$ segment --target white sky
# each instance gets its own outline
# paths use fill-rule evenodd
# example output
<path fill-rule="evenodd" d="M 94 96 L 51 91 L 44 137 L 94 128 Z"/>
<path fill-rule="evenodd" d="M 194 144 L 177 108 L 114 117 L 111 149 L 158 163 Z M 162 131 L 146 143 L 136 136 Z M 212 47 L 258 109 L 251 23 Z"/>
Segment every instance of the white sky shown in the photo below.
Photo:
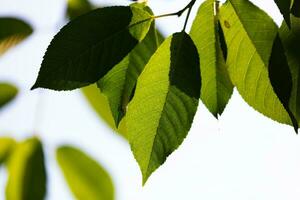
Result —
<path fill-rule="evenodd" d="M 49 200 L 67 200 L 73 198 L 62 177 L 54 157 L 54 150 L 58 145 L 67 143 L 80 147 L 101 163 L 111 174 L 116 187 L 117 200 L 201 200 L 264 200 L 268 199 L 277 200 L 300 200 L 300 137 L 296 135 L 291 127 L 279 124 L 259 114 L 246 104 L 235 91 L 222 117 L 217 122 L 201 103 L 193 125 L 187 138 L 178 150 L 172 154 L 164 165 L 152 175 L 145 187 L 141 188 L 141 175 L 138 167 L 126 142 L 115 134 L 101 122 L 87 104 L 79 91 L 68 92 L 38 91 L 29 91 L 30 86 L 34 83 L 45 49 L 58 29 L 64 22 L 64 10 L 65 2 L 61 0 L 1 0 L 0 16 L 18 16 L 24 18 L 34 26 L 35 32 L 29 39 L 2 57 L 0 61 L 0 80 L 7 80 L 13 82 L 21 88 L 21 92 L 16 101 L 0 113 L 0 135 L 9 135 L 21 139 L 35 134 L 43 139 L 46 151 L 48 175 L 49 179 L 47 196 Z M 149 0 L 156 14 L 167 13 L 182 8 L 190 0 Z M 184 17 L 179 20 L 174 17 L 159 20 L 158 25 L 166 35 L 181 30 L 183 25 Z M 282 19 L 279 12 L 272 0 L 256 1 L 254 2 L 268 12 L 279 25 Z M 6 176 L 3 169 L 0 172 L 0 199 L 4 199 L 4 189 Z M 127 4 L 128 2 L 120 0 L 100 1 L 93 1 L 102 6 L 106 1 L 110 4 Z"/>

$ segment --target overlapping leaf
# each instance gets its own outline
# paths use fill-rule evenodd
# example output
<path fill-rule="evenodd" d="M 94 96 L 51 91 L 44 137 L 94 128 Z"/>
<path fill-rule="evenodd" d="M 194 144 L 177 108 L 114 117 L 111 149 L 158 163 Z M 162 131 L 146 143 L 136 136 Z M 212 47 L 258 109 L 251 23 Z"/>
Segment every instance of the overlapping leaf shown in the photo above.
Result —
<path fill-rule="evenodd" d="M 225 61 L 220 44 L 219 37 L 219 28 L 218 21 L 215 16 L 214 9 L 215 0 L 207 0 L 201 5 L 199 9 L 196 17 L 193 23 L 190 34 L 195 43 L 201 58 L 200 63 L 202 82 L 201 99 L 206 106 L 212 114 L 216 117 L 219 115 L 221 115 L 228 101 L 231 96 L 233 90 L 233 86 L 229 78 Z"/>
<path fill-rule="evenodd" d="M 289 27 L 290 27 L 290 9 L 292 1 L 293 0 L 274 0 L 278 7 L 286 22 Z"/>
<path fill-rule="evenodd" d="M 286 23 L 283 23 L 280 29 L 280 37 L 283 43 L 285 51 L 288 61 L 292 77 L 293 82 L 293 86 L 291 96 L 290 103 L 290 107 L 292 111 L 296 117 L 298 121 L 298 124 L 300 124 L 300 45 L 299 47 L 300 41 L 300 19 L 293 16 L 291 16 L 291 28 L 290 30 Z"/>
<path fill-rule="evenodd" d="M 162 41 L 161 36 L 159 37 L 153 21 L 153 23 L 150 30 L 143 41 L 135 47 L 132 52 L 110 71 L 108 74 L 98 81 L 98 86 L 103 94 L 107 97 L 113 116 L 113 117 L 117 127 L 118 125 L 125 114 L 127 105 L 130 100 L 138 77 L 150 58 L 156 50 Z M 147 10 L 150 8 L 146 7 L 143 9 Z"/>
<path fill-rule="evenodd" d="M 6 191 L 6 200 L 43 200 L 45 196 L 46 192 L 46 172 L 44 162 L 44 157 L 42 145 L 37 138 L 33 138 L 25 141 L 17 145 L 15 149 L 11 155 L 8 162 L 8 170 L 9 176 Z"/>
<path fill-rule="evenodd" d="M 291 124 L 291 118 L 274 91 L 270 80 L 268 71 L 270 58 L 274 40 L 276 39 L 278 29 L 276 25 L 268 15 L 248 1 L 246 0 L 230 0 L 221 7 L 220 12 L 220 17 L 222 28 L 224 32 L 228 50 L 227 64 L 229 73 L 232 81 L 245 101 L 251 106 L 263 114 L 281 123 Z"/>
<path fill-rule="evenodd" d="M 4 54 L 8 49 L 14 46 L 30 35 L 33 31 L 33 30 L 30 25 L 20 19 L 8 17 L 4 17 L 0 18 L 0 55 Z"/>
<path fill-rule="evenodd" d="M 9 156 L 14 148 L 16 144 L 15 140 L 11 138 L 6 137 L 2 137 L 1 139 L 0 137 L 0 166 L 3 162 L 7 161 L 6 160 Z"/>
<path fill-rule="evenodd" d="M 94 10 L 77 18 L 69 23 L 55 36 L 47 50 L 36 82 L 32 89 L 40 87 L 58 90 L 70 90 L 85 86 L 94 83 L 104 76 L 130 52 L 147 34 L 152 23 L 151 16 L 148 12 L 136 7 L 110 7 Z"/>
<path fill-rule="evenodd" d="M 84 153 L 77 149 L 69 146 L 63 146 L 58 148 L 56 153 L 58 162 L 62 170 L 67 182 L 75 197 L 79 200 L 114 200 L 114 189 L 112 181 L 110 177 L 106 171 L 94 160 Z"/>
<path fill-rule="evenodd" d="M 158 49 L 154 55 L 153 55 L 138 79 L 135 94 L 128 107 L 126 122 L 131 148 L 143 174 L 143 182 L 145 183 L 148 178 L 160 165 L 164 163 L 167 157 L 182 143 L 190 128 L 197 108 L 201 85 L 199 62 L 199 56 L 197 50 L 190 37 L 185 32 L 175 34 L 167 39 Z"/>
<path fill-rule="evenodd" d="M 300 17 L 300 0 L 294 0 L 294 1 L 291 11 L 294 16 L 299 17 Z"/>
<path fill-rule="evenodd" d="M 7 104 L 9 102 L 14 99 L 18 92 L 18 89 L 14 86 L 10 84 L 6 83 L 0 83 L 0 108 Z"/>

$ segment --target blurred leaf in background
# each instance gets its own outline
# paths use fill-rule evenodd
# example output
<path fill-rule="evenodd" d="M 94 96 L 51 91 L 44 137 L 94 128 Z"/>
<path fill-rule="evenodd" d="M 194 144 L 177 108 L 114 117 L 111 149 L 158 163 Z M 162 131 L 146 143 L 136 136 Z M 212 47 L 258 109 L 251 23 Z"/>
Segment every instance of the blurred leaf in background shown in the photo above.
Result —
<path fill-rule="evenodd" d="M 72 20 L 77 17 L 86 13 L 92 10 L 94 6 L 87 0 L 68 0 L 67 5 L 67 9 L 66 14 L 69 19 Z"/>
<path fill-rule="evenodd" d="M 68 184 L 76 199 L 83 200 L 114 200 L 114 187 L 111 179 L 108 173 L 94 160 L 80 150 L 70 146 L 62 146 L 57 149 L 56 156 L 57 154 L 57 160 L 60 166 Z"/>
<path fill-rule="evenodd" d="M 0 18 L 0 56 L 6 52 L 9 48 L 14 46 L 21 42 L 24 39 L 30 35 L 33 31 L 33 30 L 30 25 L 20 19 L 8 17 L 4 17 Z"/>
<path fill-rule="evenodd" d="M 5 162 L 7 158 L 8 158 L 10 154 L 13 150 L 16 145 L 16 143 L 14 139 L 6 137 L 2 137 L 1 139 L 0 137 L 0 165 Z"/>
<path fill-rule="evenodd" d="M 18 92 L 18 89 L 14 86 L 10 84 L 6 83 L 1 83 L 0 81 L 0 108 L 7 104 L 8 103 L 12 100 L 14 99 Z"/>

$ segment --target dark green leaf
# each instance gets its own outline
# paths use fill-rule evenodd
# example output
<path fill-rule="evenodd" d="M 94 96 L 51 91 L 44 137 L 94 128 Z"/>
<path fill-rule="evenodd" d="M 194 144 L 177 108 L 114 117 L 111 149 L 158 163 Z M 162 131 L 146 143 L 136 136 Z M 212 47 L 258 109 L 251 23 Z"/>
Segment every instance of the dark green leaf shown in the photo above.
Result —
<path fill-rule="evenodd" d="M 300 91 L 299 93 L 300 87 L 300 45 L 299 47 L 300 41 L 300 19 L 293 16 L 291 16 L 291 28 L 290 30 L 286 23 L 283 23 L 279 31 L 281 40 L 282 40 L 289 65 L 292 77 L 293 86 L 290 101 L 290 108 L 296 117 L 298 121 L 299 126 L 300 124 Z"/>
<path fill-rule="evenodd" d="M 143 184 L 148 178 L 166 159 L 182 143 L 190 128 L 197 109 L 201 85 L 199 61 L 199 56 L 197 50 L 190 37 L 185 32 L 175 34 L 167 39 L 158 49 L 154 55 L 153 55 L 138 79 L 135 94 L 128 106 L 128 110 L 126 118 L 126 124 L 132 151 L 141 169 L 143 176 Z"/>
<path fill-rule="evenodd" d="M 255 109 L 268 117 L 281 123 L 292 124 L 290 117 L 274 90 L 270 80 L 268 71 L 270 58 L 274 40 L 277 36 L 278 28 L 271 18 L 264 12 L 247 0 L 229 0 L 220 9 L 220 20 L 225 37 L 228 50 L 227 64 L 230 77 L 237 89 L 246 102 Z"/>
<path fill-rule="evenodd" d="M 9 102 L 14 99 L 18 92 L 18 89 L 14 86 L 10 84 L 6 83 L 0 83 L 0 108 Z"/>
<path fill-rule="evenodd" d="M 278 7 L 285 20 L 289 27 L 290 27 L 290 13 L 291 1 L 293 0 L 274 0 Z"/>
<path fill-rule="evenodd" d="M 190 34 L 196 46 L 201 57 L 200 62 L 201 74 L 202 80 L 201 99 L 206 106 L 215 117 L 222 114 L 223 111 L 230 98 L 233 91 L 233 86 L 231 82 L 227 71 L 227 67 L 224 59 L 222 50 L 220 44 L 219 35 L 219 28 L 218 21 L 215 16 L 214 12 L 215 0 L 207 0 L 201 5 L 199 9 L 196 17 L 193 23 L 192 29 Z"/>
<path fill-rule="evenodd" d="M 8 164 L 8 170 L 9 176 L 6 191 L 6 200 L 42 200 L 45 198 L 46 190 L 46 172 L 44 162 L 44 156 L 41 142 L 37 138 L 33 138 L 25 141 L 17 145 L 15 149 L 11 155 Z"/>
<path fill-rule="evenodd" d="M 14 148 L 16 144 L 15 140 L 11 138 L 2 137 L 1 139 L 0 137 L 0 165 L 7 160 L 8 157 L 9 159 L 9 156 Z"/>
<path fill-rule="evenodd" d="M 4 17 L 0 18 L 0 55 L 4 54 L 9 48 L 14 46 L 30 35 L 33 31 L 31 27 L 25 22 L 19 19 L 7 17 Z"/>
<path fill-rule="evenodd" d="M 72 20 L 79 16 L 80 16 L 92 10 L 93 8 L 92 4 L 88 1 L 90 0 L 68 0 L 67 5 L 67 16 Z"/>
<path fill-rule="evenodd" d="M 123 7 L 110 7 L 94 10 L 77 18 L 69 23 L 55 36 L 47 50 L 36 82 L 32 89 L 40 87 L 58 90 L 70 90 L 85 86 L 94 83 L 104 76 L 130 52 L 146 35 L 152 22 L 151 17 L 147 11 L 134 7 Z"/>
<path fill-rule="evenodd" d="M 291 11 L 294 16 L 299 17 L 300 17 L 300 0 L 294 0 L 294 1 Z"/>
<path fill-rule="evenodd" d="M 77 149 L 69 146 L 63 146 L 58 148 L 56 153 L 58 162 L 62 170 L 67 182 L 75 197 L 79 200 L 114 200 L 114 189 L 112 181 L 108 173 L 94 160 L 84 153 Z"/>

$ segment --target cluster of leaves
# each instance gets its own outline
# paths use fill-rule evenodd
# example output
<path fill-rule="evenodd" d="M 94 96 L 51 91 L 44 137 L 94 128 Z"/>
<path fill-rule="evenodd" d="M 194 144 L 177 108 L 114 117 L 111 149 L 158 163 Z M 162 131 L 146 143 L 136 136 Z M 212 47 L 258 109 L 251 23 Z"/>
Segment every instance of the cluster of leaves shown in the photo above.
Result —
<path fill-rule="evenodd" d="M 45 199 L 47 188 L 47 177 L 43 144 L 36 136 L 19 142 L 14 139 L 9 137 L 0 137 L 0 167 L 5 166 L 8 173 L 8 177 L 5 194 L 7 200 L 40 200 Z M 56 157 L 68 184 L 76 199 L 114 200 L 114 187 L 111 178 L 104 168 L 93 159 L 78 149 L 70 146 L 59 146 L 56 151 Z M 33 31 L 30 25 L 19 19 L 8 17 L 4 17 L 0 19 L 0 56 L 8 51 L 12 47 L 18 44 L 24 39 L 28 37 Z M 14 85 L 4 82 L 0 82 L 0 111 L 17 96 L 18 90 Z M 69 2 L 68 11 L 72 10 L 73 4 Z"/>
<path fill-rule="evenodd" d="M 89 88 L 87 93 L 93 103 L 98 104 L 97 109 L 104 110 L 107 115 L 111 114 L 115 127 L 122 127 L 123 134 L 127 137 L 134 155 L 141 168 L 144 184 L 148 178 L 184 140 L 192 124 L 200 98 L 215 117 L 221 115 L 232 94 L 234 86 L 249 105 L 262 114 L 278 122 L 290 125 L 297 131 L 300 123 L 299 77 L 300 73 L 300 48 L 299 44 L 300 36 L 299 1 L 275 0 L 285 20 L 279 28 L 266 13 L 247 0 L 228 0 L 222 5 L 213 0 L 206 0 L 200 7 L 189 34 L 184 31 L 173 34 L 164 40 L 157 32 L 154 19 L 162 17 L 176 15 L 181 16 L 184 11 L 188 10 L 187 19 L 196 0 L 192 0 L 184 9 L 174 13 L 156 16 L 145 3 L 134 3 L 129 6 L 108 7 L 91 11 L 74 19 L 61 29 L 52 41 L 47 50 L 37 79 L 33 88 L 46 88 L 60 91 L 81 88 L 96 83 L 99 89 Z M 100 94 L 102 99 L 98 102 L 95 96 Z"/>

